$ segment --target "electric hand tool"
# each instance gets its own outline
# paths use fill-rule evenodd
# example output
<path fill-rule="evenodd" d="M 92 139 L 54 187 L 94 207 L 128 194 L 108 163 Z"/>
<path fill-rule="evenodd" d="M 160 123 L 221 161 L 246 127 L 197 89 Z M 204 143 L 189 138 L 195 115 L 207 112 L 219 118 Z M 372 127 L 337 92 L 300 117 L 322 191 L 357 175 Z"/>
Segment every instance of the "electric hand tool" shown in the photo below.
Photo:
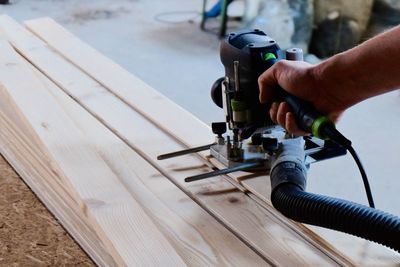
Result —
<path fill-rule="evenodd" d="M 217 135 L 215 143 L 159 156 L 159 160 L 209 149 L 212 156 L 213 156 L 228 168 L 209 173 L 188 177 L 185 181 L 190 182 L 236 171 L 270 171 L 282 142 L 287 139 L 296 138 L 285 131 L 282 127 L 275 125 L 267 115 L 271 103 L 263 104 L 259 102 L 258 76 L 280 59 L 302 60 L 303 56 L 301 49 L 295 48 L 282 51 L 274 40 L 261 31 L 255 30 L 253 31 L 241 31 L 229 34 L 226 40 L 221 43 L 221 60 L 225 68 L 225 77 L 218 79 L 211 88 L 211 96 L 215 104 L 224 110 L 225 121 L 212 123 L 212 132 Z M 307 103 L 279 90 L 279 99 L 288 102 L 301 128 L 313 133 L 315 137 L 306 137 L 305 144 L 306 164 L 333 157 L 346 154 L 346 149 L 330 140 L 320 140 L 326 136 L 325 129 L 330 128 L 334 129 L 334 124 L 325 117 L 320 115 Z M 228 125 L 229 133 L 226 133 Z"/>
<path fill-rule="evenodd" d="M 287 102 L 300 128 L 313 135 L 305 137 L 294 136 L 278 125 L 274 124 L 267 114 L 271 103 L 260 104 L 259 99 L 258 77 L 279 60 L 303 60 L 302 49 L 294 48 L 282 51 L 273 39 L 260 30 L 244 31 L 230 33 L 221 44 L 220 52 L 221 60 L 225 68 L 225 76 L 217 80 L 212 87 L 211 96 L 215 104 L 224 110 L 225 121 L 212 123 L 212 131 L 216 136 L 215 143 L 161 155 L 157 159 L 165 159 L 210 149 L 211 155 L 226 166 L 226 168 L 208 173 L 187 177 L 184 181 L 189 182 L 238 171 L 256 172 L 260 175 L 270 174 L 272 194 L 271 201 L 275 208 L 288 217 L 298 221 L 334 229 L 362 237 L 388 246 L 398 251 L 400 250 L 400 218 L 374 209 L 374 203 L 365 171 L 350 141 L 343 136 L 335 127 L 334 123 L 314 108 L 311 104 L 288 93 L 281 88 L 277 88 L 274 100 Z M 360 170 L 369 202 L 371 208 L 344 200 L 314 194 L 305 192 L 307 170 L 310 163 L 346 154 L 347 149 L 351 154 Z"/>

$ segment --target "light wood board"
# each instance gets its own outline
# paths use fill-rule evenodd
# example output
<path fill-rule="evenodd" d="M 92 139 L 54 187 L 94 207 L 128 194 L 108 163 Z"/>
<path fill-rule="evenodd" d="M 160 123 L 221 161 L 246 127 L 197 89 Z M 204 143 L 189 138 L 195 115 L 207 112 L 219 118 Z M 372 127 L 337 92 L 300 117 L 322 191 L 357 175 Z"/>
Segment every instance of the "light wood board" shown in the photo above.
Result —
<path fill-rule="evenodd" d="M 172 166 L 167 162 L 155 163 L 155 158 L 161 149 L 170 146 L 172 150 L 182 148 L 174 140 L 147 121 L 113 95 L 105 91 L 95 82 L 90 86 L 91 81 L 88 77 L 68 66 L 68 62 L 59 59 L 50 53 L 51 51 L 42 44 L 42 48 L 36 43 L 26 37 L 14 38 L 21 30 L 15 29 L 11 25 L 7 25 L 10 37 L 11 41 L 23 55 L 40 69 L 88 110 L 116 132 L 142 155 L 147 158 L 163 172 L 179 173 L 170 178 L 183 186 L 183 178 L 188 175 L 193 174 L 193 170 L 187 166 L 200 166 L 204 164 L 196 158 L 192 158 L 193 164 L 187 158 L 183 164 Z M 264 211 L 253 202 L 248 200 L 243 194 L 238 192 L 234 194 L 228 192 L 236 189 L 222 180 L 214 183 L 207 182 L 195 184 L 183 190 L 201 200 L 201 204 L 217 216 L 238 235 L 272 263 L 277 264 L 284 262 L 298 263 L 300 259 L 307 258 L 307 262 L 312 262 L 318 265 L 327 260 L 322 261 L 322 253 L 310 252 L 314 250 L 313 246 L 301 244 L 303 242 L 297 233 L 278 225 L 279 221 Z M 215 194 L 212 198 L 203 191 L 211 191 L 224 190 L 221 195 Z M 275 236 L 267 229 L 275 224 L 275 231 L 281 234 Z M 29 48 L 22 45 L 27 43 L 36 44 Z M 288 240 L 293 240 L 291 247 L 286 244 Z M 248 220 L 253 217 L 258 218 L 257 221 Z M 21 46 L 17 45 L 17 39 L 21 42 Z M 241 216 L 237 216 L 236 211 L 240 211 Z M 138 131 L 138 129 L 146 129 L 146 131 Z M 121 130 L 126 136 L 120 135 Z M 292 251 L 287 254 L 284 250 Z M 31 50 L 32 53 L 23 53 Z M 178 167 L 182 170 L 175 171 Z M 226 202 L 230 205 L 222 205 Z M 131 121 L 131 125 L 126 123 Z M 282 235 L 286 236 L 283 240 Z"/>
<path fill-rule="evenodd" d="M 90 58 L 99 57 L 99 53 L 82 42 L 50 19 L 41 19 L 26 22 L 27 27 L 34 33 L 44 40 L 50 46 L 122 100 L 164 131 L 168 133 L 181 143 L 189 147 L 210 142 L 210 131 L 209 127 L 195 119 L 189 119 L 194 117 L 180 108 L 160 94 L 142 83 L 137 86 L 135 78 L 120 67 L 115 65 L 108 59 L 103 56 L 96 64 L 92 64 Z M 373 265 L 383 261 L 387 264 L 399 263 L 400 259 L 397 254 L 390 250 L 358 238 L 329 231 L 323 229 L 313 228 L 320 234 L 327 238 L 338 249 L 359 263 L 369 262 Z M 272 209 L 269 199 L 270 191 L 269 180 L 267 176 L 254 177 L 243 173 L 236 173 L 229 176 L 239 183 L 242 190 L 248 190 L 263 200 L 265 207 Z M 211 161 L 215 166 L 220 168 L 224 166 L 215 161 Z M 179 123 L 183 120 L 174 120 L 170 118 L 181 118 L 185 118 L 185 124 Z M 300 227 L 295 224 L 288 222 L 291 227 Z M 198 153 L 206 159 L 207 153 Z M 188 119 L 192 124 L 186 125 Z M 150 93 L 152 97 L 148 99 Z M 159 153 L 168 151 L 167 149 Z M 167 110 L 169 112 L 161 112 Z"/>
<path fill-rule="evenodd" d="M 46 95 L 45 89 L 58 99 L 58 104 L 84 135 L 90 138 L 85 141 L 75 140 L 83 146 L 91 145 L 117 177 L 121 180 L 132 196 L 132 200 L 140 199 L 147 214 L 151 211 L 151 216 L 157 227 L 152 229 L 153 234 L 145 230 L 153 226 L 137 206 L 136 215 L 142 217 L 144 227 L 131 225 L 132 218 L 127 212 L 125 219 L 118 218 L 116 212 L 108 212 L 110 219 L 118 220 L 118 224 L 123 224 L 150 239 L 160 229 L 175 249 L 168 252 L 173 257 L 176 251 L 189 266 L 242 265 L 266 266 L 267 263 L 179 190 L 120 140 L 46 78 L 38 70 L 33 70 L 42 84 L 37 83 L 33 78 L 29 79 L 30 73 L 25 70 L 22 74 L 40 93 L 36 95 L 37 99 L 29 106 L 31 113 L 40 112 L 38 105 L 45 104 L 46 108 L 52 108 L 55 100 L 39 98 L 41 94 Z M 180 260 L 173 262 L 158 254 L 163 247 L 164 236 L 157 237 L 157 242 L 161 242 L 151 251 L 146 251 L 146 239 L 142 240 L 128 231 L 123 231 L 126 237 L 122 241 L 128 240 L 136 244 L 115 244 L 121 250 L 121 245 L 126 245 L 125 250 L 132 251 L 137 259 L 119 259 L 118 265 L 131 265 L 140 266 L 145 265 L 158 266 L 162 265 L 173 266 L 181 264 Z M 15 141 L 14 147 L 9 146 L 11 153 L 4 151 L 7 158 L 16 159 L 13 163 L 18 168 L 25 165 L 20 163 L 27 161 L 27 170 L 20 174 L 25 178 L 38 170 L 42 172 L 41 165 L 31 161 L 29 154 L 21 153 L 24 149 L 33 150 L 31 154 L 40 159 L 43 147 L 31 147 L 29 142 L 21 144 Z M 108 266 L 117 265 L 113 260 L 117 255 L 107 255 L 111 248 L 106 248 L 102 251 L 96 247 L 96 241 L 101 243 L 101 238 L 96 236 L 88 239 L 94 243 L 87 245 L 89 254 L 98 253 L 100 257 L 111 257 L 103 261 L 93 257 L 99 265 Z M 62 202 L 57 196 L 49 199 L 41 184 L 42 176 L 34 178 L 31 185 L 46 204 L 51 200 L 49 204 Z M 9 110 L 5 119 L 9 119 L 19 108 L 8 99 L 8 93 L 4 88 L 1 100 L 6 100 L 1 107 L 1 111 Z M 29 138 L 34 138 L 27 119 L 24 123 L 10 124 L 18 128 L 26 128 L 30 131 L 18 130 L 12 134 L 4 135 L 4 140 L 13 140 L 13 136 L 19 136 L 26 132 Z M 51 123 L 43 116 L 41 126 L 46 129 L 62 136 L 57 130 L 63 130 L 69 134 L 75 129 L 64 126 L 60 128 L 56 123 Z M 76 218 L 71 218 L 66 208 L 58 206 L 55 210 L 66 210 L 67 216 L 57 216 L 64 223 L 73 222 Z M 118 198 L 121 193 L 110 186 L 100 185 L 102 190 Z M 31 102 L 34 91 L 21 86 L 26 92 L 24 99 Z M 86 229 L 78 225 L 77 227 L 72 226 L 72 233 L 86 233 Z M 80 148 L 70 147 L 71 153 L 75 152 L 78 160 L 86 161 L 79 157 L 81 153 Z M 98 186 L 101 176 L 94 174 L 92 182 L 94 189 Z M 85 163 L 88 167 L 96 169 L 96 161 L 89 160 L 89 164 Z M 51 171 L 46 177 L 51 183 L 52 179 Z M 84 207 L 84 212 L 78 215 L 78 219 L 88 211 Z M 22 114 L 11 120 L 25 118 Z M 17 64 L 9 60 L 4 65 Z M 63 203 L 73 207 L 79 204 Z M 81 175 L 77 175 L 81 180 L 87 177 Z M 60 191 L 65 190 L 66 185 L 62 185 Z M 119 183 L 112 180 L 112 174 L 110 178 L 114 185 Z M 63 141 L 50 144 L 56 146 Z M 51 160 L 52 156 L 48 155 L 45 159 Z M 126 199 L 127 205 L 134 206 Z M 46 114 L 56 113 L 56 109 Z M 87 242 L 86 237 L 79 241 Z M 107 236 L 108 239 L 120 238 Z M 107 226 L 108 230 L 116 227 Z M 85 223 L 89 225 L 93 225 L 90 221 Z"/>
<path fill-rule="evenodd" d="M 18 173 L 41 200 L 45 203 L 47 208 L 60 220 L 68 231 L 78 242 L 97 264 L 101 266 L 117 266 L 117 264 L 101 240 L 85 218 L 81 216 L 81 211 L 80 207 L 71 194 L 65 190 L 65 186 L 60 181 L 61 172 L 58 167 L 48 161 L 49 157 L 48 153 L 43 149 L 43 145 L 32 130 L 26 120 L 14 109 L 3 103 L 4 98 L 0 98 L 0 123 L 1 127 L 0 136 L 0 152 L 9 162 Z M 43 177 L 53 177 L 53 179 L 47 180 Z M 5 89 L 0 85 L 1 90 Z"/>
<path fill-rule="evenodd" d="M 94 149 L 90 147 L 86 137 L 74 126 L 74 122 L 62 111 L 42 85 L 7 42 L 3 38 L 0 42 L 0 63 L 0 79 L 3 85 L 1 92 L 4 105 L 8 104 L 11 108 L 21 113 L 44 144 L 50 155 L 51 164 L 59 166 L 63 173 L 69 179 L 63 179 L 63 188 L 68 188 L 82 210 L 82 214 L 86 216 L 91 223 L 110 253 L 119 265 L 129 264 L 142 265 L 185 265 L 174 249 L 154 224 L 140 205 L 134 200 Z M 153 253 L 158 256 L 152 258 L 145 256 Z M 141 245 L 137 246 L 138 241 Z"/>
<path fill-rule="evenodd" d="M 48 90 L 56 99 L 59 104 L 85 134 L 90 137 L 91 144 L 98 152 L 135 199 L 145 208 L 147 213 L 161 230 L 187 265 L 193 266 L 242 265 L 262 266 L 266 264 L 264 260 L 255 253 L 221 225 L 216 220 L 197 205 L 192 200 L 169 181 L 121 140 L 88 113 L 42 74 L 36 70 L 37 75 L 43 82 Z"/>

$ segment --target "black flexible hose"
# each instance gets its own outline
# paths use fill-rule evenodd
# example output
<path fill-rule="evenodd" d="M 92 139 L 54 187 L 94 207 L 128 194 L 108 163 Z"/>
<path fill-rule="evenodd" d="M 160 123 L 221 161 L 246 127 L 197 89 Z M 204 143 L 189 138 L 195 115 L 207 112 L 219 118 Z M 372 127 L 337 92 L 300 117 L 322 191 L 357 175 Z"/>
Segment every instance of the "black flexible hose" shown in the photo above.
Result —
<path fill-rule="evenodd" d="M 400 252 L 400 218 L 382 211 L 359 204 L 344 200 L 326 196 L 305 192 L 307 171 L 304 161 L 304 151 L 301 150 L 303 146 L 300 139 L 294 140 L 288 140 L 283 144 L 270 174 L 271 182 L 271 201 L 274 207 L 287 217 L 296 221 L 336 230 L 357 236 L 372 241 L 379 243 Z"/>
<path fill-rule="evenodd" d="M 294 184 L 287 183 L 281 185 L 272 192 L 271 200 L 275 208 L 288 217 L 296 221 L 328 228 L 351 234 L 372 241 L 382 244 L 400 252 L 400 218 L 373 208 L 340 199 L 305 192 Z"/>

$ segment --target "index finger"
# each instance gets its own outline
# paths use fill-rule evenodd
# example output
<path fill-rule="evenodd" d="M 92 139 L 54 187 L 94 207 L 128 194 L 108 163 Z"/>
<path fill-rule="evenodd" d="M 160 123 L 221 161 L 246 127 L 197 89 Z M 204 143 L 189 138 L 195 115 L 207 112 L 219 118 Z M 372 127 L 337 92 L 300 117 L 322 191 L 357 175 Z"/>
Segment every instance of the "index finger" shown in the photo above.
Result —
<path fill-rule="evenodd" d="M 265 103 L 271 100 L 272 100 L 273 92 L 273 88 L 275 88 L 278 84 L 273 72 L 273 67 L 271 67 L 259 76 L 258 80 L 259 92 L 259 100 L 261 103 Z"/>

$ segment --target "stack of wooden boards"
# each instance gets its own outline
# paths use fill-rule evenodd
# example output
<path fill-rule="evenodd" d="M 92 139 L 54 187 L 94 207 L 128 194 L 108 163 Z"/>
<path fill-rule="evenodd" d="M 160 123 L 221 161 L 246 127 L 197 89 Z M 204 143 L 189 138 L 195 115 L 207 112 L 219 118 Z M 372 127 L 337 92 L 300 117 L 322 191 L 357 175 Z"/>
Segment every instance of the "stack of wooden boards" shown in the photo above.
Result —
<path fill-rule="evenodd" d="M 255 177 L 243 172 L 188 184 L 182 180 L 188 176 L 222 167 L 205 153 L 163 161 L 155 160 L 158 154 L 209 143 L 213 138 L 209 127 L 128 72 L 74 36 L 49 18 L 26 21 L 23 26 L 6 16 L 0 16 L 0 151 L 25 181 L 99 266 L 175 266 L 232 265 L 236 266 L 301 265 L 324 266 L 380 265 L 400 264 L 400 256 L 388 249 L 357 238 L 316 228 L 311 229 L 286 219 L 273 209 L 269 201 L 269 179 L 265 176 Z"/>

